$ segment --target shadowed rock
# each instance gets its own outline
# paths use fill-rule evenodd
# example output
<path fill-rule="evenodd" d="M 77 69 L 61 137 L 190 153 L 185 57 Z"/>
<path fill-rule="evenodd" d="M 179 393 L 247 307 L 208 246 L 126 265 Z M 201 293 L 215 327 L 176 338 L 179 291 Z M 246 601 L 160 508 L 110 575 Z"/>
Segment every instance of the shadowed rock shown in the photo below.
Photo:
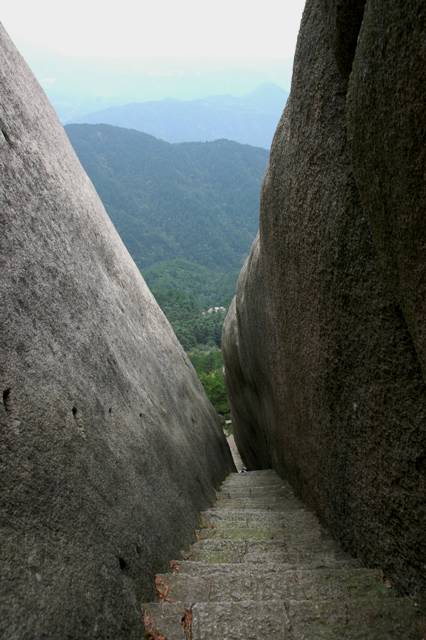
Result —
<path fill-rule="evenodd" d="M 368 3 L 348 91 L 348 126 L 350 135 L 353 167 L 363 207 L 369 218 L 374 242 L 379 256 L 383 272 L 389 283 L 394 300 L 400 307 L 426 377 L 426 223 L 425 207 L 426 199 L 426 118 L 425 111 L 426 89 L 426 6 L 421 2 L 401 3 L 393 0 L 383 5 L 378 1 Z M 364 117 L 372 113 L 375 117 Z"/>
<path fill-rule="evenodd" d="M 212 502 L 215 488 L 233 466 L 223 434 L 192 367 L 107 216 L 94 189 L 80 165 L 46 97 L 2 28 L 0 28 L 0 265 L 1 273 L 0 290 L 0 432 L 0 636 L 11 640 L 24 639 L 142 638 L 140 601 L 151 596 L 152 575 L 190 541 L 198 512 Z"/>
<path fill-rule="evenodd" d="M 291 95 L 276 133 L 262 195 L 259 236 L 240 277 L 235 304 L 231 306 L 224 330 L 225 361 L 237 443 L 245 463 L 250 469 L 271 466 L 290 479 L 301 497 L 314 508 L 344 545 L 371 565 L 382 566 L 404 589 L 426 588 L 425 495 L 426 484 L 425 303 L 426 262 L 425 243 L 426 202 L 424 177 L 426 81 L 425 10 L 422 1 L 404 3 L 368 0 L 360 33 L 363 3 L 308 0 L 298 41 Z"/>

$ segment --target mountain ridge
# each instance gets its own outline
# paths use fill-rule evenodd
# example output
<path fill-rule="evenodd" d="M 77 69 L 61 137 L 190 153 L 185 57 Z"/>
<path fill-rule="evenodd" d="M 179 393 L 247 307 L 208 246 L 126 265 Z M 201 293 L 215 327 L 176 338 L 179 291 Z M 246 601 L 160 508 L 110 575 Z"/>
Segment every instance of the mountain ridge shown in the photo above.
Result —
<path fill-rule="evenodd" d="M 234 96 L 226 94 L 209 96 L 201 99 L 186 100 L 170 98 L 156 101 L 134 102 L 108 108 L 90 113 L 70 124 L 107 124 L 140 131 L 172 143 L 187 142 L 202 142 L 223 139 L 233 140 L 241 144 L 269 148 L 277 124 L 288 96 L 287 92 L 277 85 L 270 83 L 261 85 L 255 90 L 244 96 Z"/>
<path fill-rule="evenodd" d="M 105 125 L 74 124 L 66 126 L 66 131 L 82 164 L 93 182 L 113 222 L 145 279 L 173 326 L 182 344 L 188 350 L 197 344 L 220 343 L 220 333 L 223 314 L 203 318 L 202 311 L 215 306 L 227 307 L 232 298 L 238 273 L 249 250 L 257 230 L 260 187 L 268 157 L 267 150 L 222 139 L 210 142 L 168 143 L 143 132 Z"/>
<path fill-rule="evenodd" d="M 91 178 L 120 233 L 139 267 L 145 269 L 161 261 L 179 258 L 195 261 L 208 268 L 238 268 L 247 253 L 256 231 L 258 218 L 259 190 L 268 155 L 264 149 L 223 139 L 207 142 L 169 143 L 139 131 L 107 125 L 72 124 L 65 128 L 79 158 Z M 221 247 L 220 256 L 216 250 Z"/>

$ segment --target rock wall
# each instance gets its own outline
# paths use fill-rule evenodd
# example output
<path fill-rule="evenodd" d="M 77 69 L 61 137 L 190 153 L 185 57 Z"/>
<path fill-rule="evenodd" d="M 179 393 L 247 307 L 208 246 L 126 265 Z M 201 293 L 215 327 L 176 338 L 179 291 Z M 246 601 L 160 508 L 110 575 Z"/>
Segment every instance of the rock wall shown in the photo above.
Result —
<path fill-rule="evenodd" d="M 0 636 L 12 640 L 140 639 L 143 635 L 140 602 L 150 598 L 153 574 L 190 542 L 199 511 L 214 501 L 215 488 L 233 467 L 226 441 L 191 365 L 106 214 L 93 187 L 79 163 L 48 101 L 2 28 L 0 32 L 0 301 Z"/>
<path fill-rule="evenodd" d="M 236 439 L 245 464 L 251 469 L 272 465 L 280 474 L 289 478 L 305 501 L 316 510 L 347 549 L 372 565 L 380 566 L 405 591 L 426 588 L 426 398 L 425 389 L 426 265 L 425 116 L 426 92 L 426 7 L 420 0 L 403 3 L 393 0 L 344 1 L 307 0 L 299 37 L 290 99 L 275 135 L 262 195 L 259 235 L 239 279 L 236 299 L 225 322 L 224 343 L 227 379 L 232 405 Z"/>

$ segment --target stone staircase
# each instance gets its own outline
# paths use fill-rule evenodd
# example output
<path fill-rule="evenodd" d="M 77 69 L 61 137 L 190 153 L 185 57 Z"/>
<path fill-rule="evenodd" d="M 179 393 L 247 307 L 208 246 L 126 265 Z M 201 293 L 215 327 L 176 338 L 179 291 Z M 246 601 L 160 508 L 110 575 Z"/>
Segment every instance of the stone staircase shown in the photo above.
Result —
<path fill-rule="evenodd" d="M 380 570 L 365 569 L 341 550 L 320 525 L 317 519 L 295 496 L 291 488 L 273 470 L 231 474 L 223 484 L 215 506 L 202 514 L 196 542 L 180 561 L 171 561 L 171 573 L 156 576 L 157 603 L 144 604 L 145 639 L 153 640 L 426 640 L 426 622 L 417 603 L 412 599 L 400 597 L 383 577 Z"/>

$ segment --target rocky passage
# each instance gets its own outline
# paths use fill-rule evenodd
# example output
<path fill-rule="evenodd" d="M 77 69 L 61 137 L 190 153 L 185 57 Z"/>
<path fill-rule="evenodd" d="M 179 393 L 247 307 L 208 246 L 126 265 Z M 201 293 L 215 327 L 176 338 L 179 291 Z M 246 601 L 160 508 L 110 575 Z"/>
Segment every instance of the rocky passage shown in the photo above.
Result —
<path fill-rule="evenodd" d="M 380 566 L 407 593 L 426 593 L 426 268 L 426 109 L 426 3 L 422 0 L 307 0 L 297 45 L 290 98 L 276 132 L 262 191 L 259 234 L 239 278 L 235 303 L 229 309 L 222 342 L 235 438 L 246 469 L 272 468 L 286 478 L 344 548 L 368 565 Z"/>
<path fill-rule="evenodd" d="M 426 621 L 420 612 L 421 608 L 414 599 L 399 596 L 379 569 L 366 569 L 341 550 L 322 527 L 314 514 L 307 510 L 295 496 L 290 486 L 271 469 L 230 475 L 223 484 L 215 506 L 202 514 L 196 542 L 182 560 L 170 562 L 171 573 L 156 576 L 157 602 L 144 605 L 145 640 L 270 640 L 423 640 L 426 636 Z"/>

